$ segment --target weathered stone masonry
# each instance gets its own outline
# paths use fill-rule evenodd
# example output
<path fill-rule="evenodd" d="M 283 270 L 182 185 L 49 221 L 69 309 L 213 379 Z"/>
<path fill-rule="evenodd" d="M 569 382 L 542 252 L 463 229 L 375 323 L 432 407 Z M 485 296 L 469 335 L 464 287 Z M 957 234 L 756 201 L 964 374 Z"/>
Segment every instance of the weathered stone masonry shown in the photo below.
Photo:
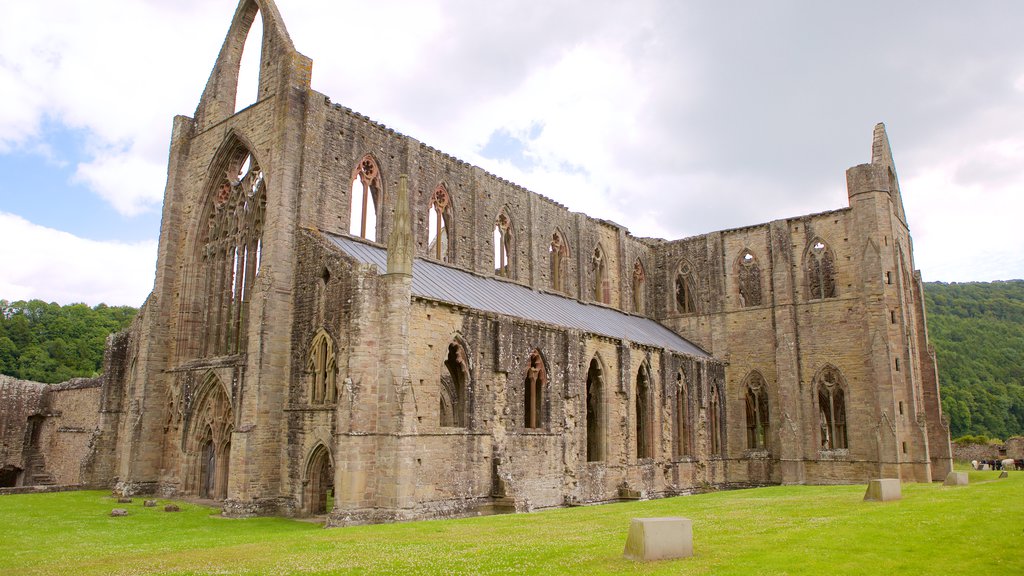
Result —
<path fill-rule="evenodd" d="M 89 405 L 96 408 L 90 443 L 76 452 L 87 462 L 76 482 L 114 486 L 120 491 L 223 499 L 225 514 L 327 515 L 332 525 L 530 509 L 686 493 L 708 486 L 851 482 L 882 476 L 920 482 L 946 476 L 951 460 L 921 292 L 888 139 L 881 124 L 874 130 L 871 162 L 848 170 L 848 208 L 673 241 L 633 237 L 622 225 L 587 217 L 383 126 L 310 89 L 311 61 L 296 51 L 271 0 L 242 0 L 194 117 L 174 119 L 155 288 L 133 327 L 116 341 L 120 351 Z M 234 111 L 238 67 L 247 31 L 257 16 L 264 27 L 258 102 Z M 18 408 L 19 423 L 39 411 Z"/>

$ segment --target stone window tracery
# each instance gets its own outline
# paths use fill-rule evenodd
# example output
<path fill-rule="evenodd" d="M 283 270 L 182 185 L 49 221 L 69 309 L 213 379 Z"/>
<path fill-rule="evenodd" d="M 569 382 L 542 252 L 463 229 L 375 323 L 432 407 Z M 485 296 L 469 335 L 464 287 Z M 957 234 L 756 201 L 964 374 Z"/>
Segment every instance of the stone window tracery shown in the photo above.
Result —
<path fill-rule="evenodd" d="M 741 307 L 756 306 L 760 306 L 762 302 L 761 272 L 758 262 L 751 252 L 747 250 L 740 256 L 738 267 L 738 280 L 739 294 Z"/>
<path fill-rule="evenodd" d="M 679 457 L 685 456 L 690 454 L 689 440 L 688 399 L 685 378 L 682 370 L 679 370 L 676 375 L 675 417 L 676 423 L 676 456 Z"/>
<path fill-rule="evenodd" d="M 754 372 L 747 378 L 746 409 L 747 448 L 753 450 L 768 450 L 770 438 L 769 431 L 769 406 L 767 394 L 767 386 L 764 379 L 760 373 Z"/>
<path fill-rule="evenodd" d="M 524 427 L 530 429 L 542 428 L 544 420 L 543 415 L 544 398 L 548 380 L 545 364 L 540 349 L 534 349 L 530 354 L 528 367 L 524 383 L 524 412 L 525 418 Z"/>
<path fill-rule="evenodd" d="M 653 438 L 654 424 L 652 420 L 654 416 L 652 391 L 650 374 L 646 362 L 638 371 L 636 379 L 635 402 L 635 414 L 636 454 L 638 459 L 654 457 L 654 443 Z"/>
<path fill-rule="evenodd" d="M 467 412 L 469 377 L 470 373 L 464 348 L 457 342 L 452 342 L 448 347 L 448 351 L 443 366 L 440 382 L 440 398 L 439 402 L 440 418 L 440 427 L 466 427 L 468 423 Z"/>
<path fill-rule="evenodd" d="M 556 230 L 553 235 L 551 243 L 549 247 L 549 254 L 551 281 L 551 289 L 558 292 L 566 292 L 567 288 L 566 282 L 568 273 L 568 265 L 569 253 L 568 246 L 564 238 L 560 232 Z"/>
<path fill-rule="evenodd" d="M 841 382 L 841 375 L 835 367 L 827 366 L 820 373 L 818 379 L 818 400 L 821 449 L 826 450 L 844 449 L 848 448 L 844 388 Z"/>
<path fill-rule="evenodd" d="M 721 419 L 721 406 L 719 400 L 719 390 L 716 385 L 712 385 L 709 396 L 708 405 L 708 417 L 709 451 L 712 456 L 722 456 Z"/>
<path fill-rule="evenodd" d="M 496 275 L 509 278 L 513 277 L 512 271 L 513 267 L 510 261 L 510 255 L 513 250 L 512 228 L 511 221 L 504 209 L 502 209 L 495 221 L 493 237 L 494 251 L 494 266 Z"/>
<path fill-rule="evenodd" d="M 450 244 L 451 198 L 443 182 L 435 190 L 432 196 L 428 217 L 428 252 L 430 256 L 443 262 L 449 262 Z"/>
<path fill-rule="evenodd" d="M 211 374 L 207 378 L 197 392 L 189 417 L 189 424 L 185 444 L 192 472 L 188 480 L 188 492 L 208 499 L 223 499 L 227 497 L 227 484 L 231 437 L 234 423 L 232 405 L 219 379 Z"/>
<path fill-rule="evenodd" d="M 835 277 L 836 272 L 835 265 L 835 258 L 830 248 L 822 240 L 817 240 L 810 247 L 806 256 L 806 269 L 808 292 L 809 299 L 819 299 L 832 298 L 837 297 Z"/>
<path fill-rule="evenodd" d="M 696 313 L 694 290 L 693 274 L 689 264 L 684 261 L 680 266 L 675 281 L 675 296 L 676 312 L 683 314 Z"/>
<path fill-rule="evenodd" d="M 638 314 L 645 314 L 645 306 L 646 274 L 642 263 L 639 258 L 635 262 L 633 269 L 632 280 L 632 289 L 634 312 Z"/>
<path fill-rule="evenodd" d="M 608 286 L 607 270 L 604 251 L 599 243 L 595 248 L 592 260 L 593 286 L 594 300 L 605 304 L 610 303 L 610 296 Z"/>
<path fill-rule="evenodd" d="M 311 404 L 330 404 L 336 402 L 337 390 L 336 382 L 337 368 L 333 340 L 324 330 L 320 330 L 312 340 L 310 347 L 306 370 L 311 377 L 310 396 Z"/>
<path fill-rule="evenodd" d="M 353 171 L 352 180 L 351 195 L 350 233 L 372 241 L 377 240 L 379 210 L 382 200 L 382 182 L 378 165 L 372 156 L 368 154 L 362 158 Z"/>
<path fill-rule="evenodd" d="M 603 403 L 604 385 L 603 371 L 599 359 L 595 356 L 590 363 L 587 375 L 586 388 L 586 429 L 587 437 L 586 442 L 588 462 L 605 460 L 604 443 Z"/>
<path fill-rule="evenodd" d="M 254 156 L 242 147 L 238 147 L 231 155 L 225 175 L 212 198 L 201 254 L 206 274 L 206 324 L 205 351 L 207 355 L 237 354 L 244 351 L 249 303 L 253 286 L 260 264 L 266 200 L 264 174 Z"/>

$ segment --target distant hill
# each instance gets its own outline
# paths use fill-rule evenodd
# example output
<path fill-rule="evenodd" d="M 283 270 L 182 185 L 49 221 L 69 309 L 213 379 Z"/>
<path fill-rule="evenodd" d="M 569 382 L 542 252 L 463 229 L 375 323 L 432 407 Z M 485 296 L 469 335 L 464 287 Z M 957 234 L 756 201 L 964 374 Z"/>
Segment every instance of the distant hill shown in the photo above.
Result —
<path fill-rule="evenodd" d="M 126 306 L 111 307 L 102 304 L 92 307 L 82 304 L 61 305 L 38 300 L 10 302 L 0 299 L 0 373 L 22 379 L 48 383 L 62 382 L 74 377 L 90 377 L 100 374 L 107 335 L 129 326 L 138 309 Z"/>
<path fill-rule="evenodd" d="M 1024 279 L 986 283 L 924 283 L 929 335 L 937 355 L 943 410 L 950 420 L 952 437 L 956 438 L 968 434 L 1004 438 L 1024 434 Z"/>

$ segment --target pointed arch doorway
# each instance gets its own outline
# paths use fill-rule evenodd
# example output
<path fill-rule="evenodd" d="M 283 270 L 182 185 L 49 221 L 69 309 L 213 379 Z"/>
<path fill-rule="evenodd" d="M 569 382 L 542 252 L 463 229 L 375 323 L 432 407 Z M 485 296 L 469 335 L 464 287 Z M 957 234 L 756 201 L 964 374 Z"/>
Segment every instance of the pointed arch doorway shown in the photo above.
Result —
<path fill-rule="evenodd" d="M 320 515 L 328 513 L 333 509 L 334 497 L 334 469 L 329 452 L 324 445 L 320 444 L 312 452 L 308 462 L 305 489 L 305 512 L 309 515 Z"/>

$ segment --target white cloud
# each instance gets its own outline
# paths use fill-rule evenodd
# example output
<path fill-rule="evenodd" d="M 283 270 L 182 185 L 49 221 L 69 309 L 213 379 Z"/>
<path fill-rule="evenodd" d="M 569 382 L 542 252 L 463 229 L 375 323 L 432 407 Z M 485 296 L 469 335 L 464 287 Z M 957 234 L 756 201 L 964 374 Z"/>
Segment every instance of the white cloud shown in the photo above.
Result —
<path fill-rule="evenodd" d="M 68 233 L 37 225 L 11 214 L 0 212 L 0 260 L 3 264 L 3 273 L 0 277 L 0 298 L 9 300 L 40 299 L 64 304 L 82 302 L 92 305 L 100 304 L 140 306 L 152 289 L 156 256 L 156 241 L 149 241 L 131 244 L 86 240 Z"/>
<path fill-rule="evenodd" d="M 84 182 L 101 197 L 113 206 L 118 213 L 127 216 L 137 215 L 149 208 L 160 205 L 163 195 L 163 183 L 166 178 L 166 166 L 150 160 L 144 155 L 130 151 L 107 150 L 97 153 L 91 162 L 79 164 L 75 174 L 75 180 Z"/>

